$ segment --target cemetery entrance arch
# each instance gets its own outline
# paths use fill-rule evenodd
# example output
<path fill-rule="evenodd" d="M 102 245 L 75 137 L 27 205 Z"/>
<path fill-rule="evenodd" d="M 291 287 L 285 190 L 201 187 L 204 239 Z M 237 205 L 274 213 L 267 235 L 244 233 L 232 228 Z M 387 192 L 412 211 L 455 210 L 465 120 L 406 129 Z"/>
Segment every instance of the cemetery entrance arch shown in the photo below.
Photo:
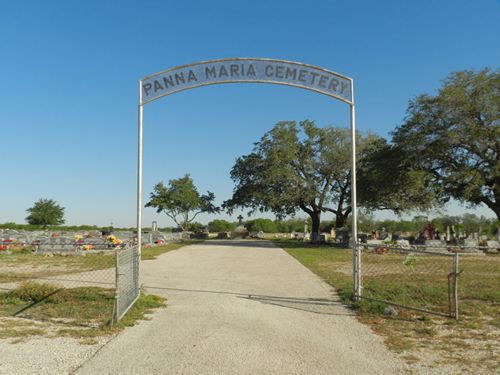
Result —
<path fill-rule="evenodd" d="M 348 104 L 350 108 L 351 149 L 351 177 L 352 195 L 351 199 L 353 220 L 352 230 L 353 262 L 359 262 L 354 256 L 357 237 L 356 163 L 355 134 L 355 109 L 352 79 L 329 70 L 306 64 L 282 60 L 262 58 L 228 58 L 199 62 L 175 67 L 153 74 L 139 81 L 138 126 L 138 158 L 137 181 L 137 226 L 139 255 L 141 251 L 142 206 L 142 154 L 143 110 L 145 105 L 163 97 L 186 90 L 209 85 L 228 83 L 268 83 L 296 87 L 320 93 Z M 359 278 L 354 273 L 354 289 L 358 292 L 359 284 Z M 359 269 L 355 263 L 353 269 Z"/>

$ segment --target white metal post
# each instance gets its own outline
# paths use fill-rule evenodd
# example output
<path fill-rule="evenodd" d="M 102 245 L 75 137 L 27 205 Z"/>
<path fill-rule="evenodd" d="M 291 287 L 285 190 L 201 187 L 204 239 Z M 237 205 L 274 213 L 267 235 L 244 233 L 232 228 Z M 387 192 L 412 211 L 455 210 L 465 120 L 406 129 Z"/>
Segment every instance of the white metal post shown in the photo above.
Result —
<path fill-rule="evenodd" d="M 352 103 L 350 106 L 350 117 L 351 139 L 351 196 L 352 218 L 352 248 L 354 268 L 353 271 L 353 284 L 355 297 L 359 297 L 361 294 L 361 279 L 360 275 L 361 259 L 360 253 L 357 250 L 357 198 L 356 175 L 356 138 L 355 115 L 354 94 L 353 83 L 351 80 L 351 97 Z"/>
<path fill-rule="evenodd" d="M 143 121 L 142 89 L 142 81 L 139 81 L 139 92 L 138 115 L 138 149 L 137 190 L 137 234 L 139 261 L 141 256 L 142 246 L 142 163 Z"/>

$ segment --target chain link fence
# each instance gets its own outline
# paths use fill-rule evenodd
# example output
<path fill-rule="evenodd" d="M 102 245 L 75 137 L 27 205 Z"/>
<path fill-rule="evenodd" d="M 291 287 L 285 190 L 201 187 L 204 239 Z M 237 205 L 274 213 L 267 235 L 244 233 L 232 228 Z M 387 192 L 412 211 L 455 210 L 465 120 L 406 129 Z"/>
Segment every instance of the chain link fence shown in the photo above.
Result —
<path fill-rule="evenodd" d="M 115 270 L 116 257 L 115 248 L 106 241 L 102 241 L 101 247 L 82 245 L 76 242 L 53 242 L 51 245 L 42 243 L 26 244 L 18 242 L 5 245 L 0 253 L 0 316 L 31 318 L 37 320 L 55 320 L 75 324 L 94 326 L 99 326 L 109 323 L 114 310 L 116 277 Z"/>
<path fill-rule="evenodd" d="M 140 250 L 137 244 L 137 238 L 129 233 L 113 235 L 95 233 L 91 236 L 64 233 L 60 236 L 52 236 L 48 233 L 37 234 L 11 231 L 6 235 L 5 230 L 0 239 L 0 317 L 16 317 L 63 322 L 76 325 L 93 327 L 114 324 L 120 320 L 140 296 L 139 270 L 140 260 Z M 149 233 L 143 233 L 143 247 L 162 245 L 180 241 L 189 238 L 189 233 L 165 233 L 156 231 Z"/>
<path fill-rule="evenodd" d="M 122 249 L 118 249 L 116 252 L 116 302 L 114 319 L 116 322 L 120 320 L 140 296 L 139 272 L 140 256 L 140 251 L 138 245 Z"/>
<path fill-rule="evenodd" d="M 10 246 L 0 254 L 0 317 L 4 316 L 28 318 L 39 320 L 63 320 L 80 325 L 101 326 L 118 322 L 140 296 L 139 273 L 140 254 L 138 246 L 113 247 L 103 244 L 103 250 L 84 250 L 73 245 L 60 244 L 51 247 L 29 246 L 19 243 Z M 80 311 L 88 308 L 88 312 Z"/>
<path fill-rule="evenodd" d="M 441 247 L 426 248 L 422 247 L 400 248 L 389 245 L 357 245 L 354 253 L 353 266 L 355 293 L 356 298 L 380 302 L 419 311 L 458 319 L 460 309 L 468 315 L 475 311 L 478 303 L 486 302 L 493 308 L 499 306 L 500 256 L 488 254 L 479 250 L 460 253 L 456 252 L 464 249 Z"/>

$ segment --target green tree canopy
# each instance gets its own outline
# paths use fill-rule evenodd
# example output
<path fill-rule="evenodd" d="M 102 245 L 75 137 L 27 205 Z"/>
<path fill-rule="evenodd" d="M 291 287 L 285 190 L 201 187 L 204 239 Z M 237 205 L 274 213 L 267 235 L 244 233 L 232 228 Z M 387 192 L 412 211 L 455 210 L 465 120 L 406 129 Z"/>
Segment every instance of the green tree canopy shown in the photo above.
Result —
<path fill-rule="evenodd" d="M 379 138 L 371 143 L 369 147 L 365 147 L 363 157 L 358 159 L 357 170 L 358 183 L 357 188 L 358 198 L 364 208 L 371 210 L 391 210 L 399 214 L 407 211 L 416 210 L 427 211 L 438 204 L 431 177 L 423 170 L 409 168 L 408 160 L 400 149 L 388 143 L 385 139 Z"/>
<path fill-rule="evenodd" d="M 235 224 L 222 219 L 215 219 L 208 223 L 208 228 L 210 232 L 226 232 L 231 231 L 235 228 Z"/>
<path fill-rule="evenodd" d="M 45 228 L 49 225 L 59 225 L 64 224 L 64 212 L 65 208 L 57 204 L 54 200 L 50 199 L 40 199 L 34 203 L 33 207 L 26 209 L 29 214 L 26 218 L 26 221 L 31 225 L 40 225 Z"/>
<path fill-rule="evenodd" d="M 500 72 L 485 69 L 479 72 L 463 71 L 454 73 L 444 80 L 443 85 L 436 95 L 421 95 L 410 102 L 405 122 L 394 131 L 392 140 L 394 153 L 398 155 L 399 169 L 415 175 L 414 182 L 432 194 L 435 202 L 446 203 L 451 197 L 471 206 L 483 204 L 490 208 L 500 221 Z"/>
<path fill-rule="evenodd" d="M 306 219 L 302 218 L 294 218 L 286 220 L 276 220 L 275 223 L 277 226 L 277 231 L 281 233 L 302 232 L 304 232 L 306 222 L 308 230 L 312 229 L 311 228 L 311 221 L 310 217 Z"/>
<path fill-rule="evenodd" d="M 175 222 L 183 231 L 187 231 L 190 225 L 199 213 L 216 213 L 221 210 L 213 204 L 215 198 L 214 194 L 208 191 L 206 195 L 200 195 L 188 173 L 184 177 L 170 180 L 167 187 L 161 182 L 155 185 L 153 191 L 150 195 L 150 199 L 145 206 L 156 208 L 158 213 L 163 212 Z"/>
<path fill-rule="evenodd" d="M 249 208 L 251 213 L 257 211 L 271 211 L 279 218 L 295 214 L 299 209 L 311 216 L 313 240 L 318 237 L 321 213 L 330 212 L 336 216 L 336 227 L 343 227 L 352 209 L 350 203 L 350 129 L 333 127 L 319 128 L 312 121 L 306 120 L 298 124 L 294 121 L 283 121 L 278 123 L 257 142 L 252 153 L 238 158 L 231 172 L 231 177 L 236 185 L 231 199 L 225 202 L 224 206 L 230 210 L 236 207 Z M 365 148 L 379 138 L 372 135 L 364 137 L 357 135 L 357 150 L 361 156 Z"/>
<path fill-rule="evenodd" d="M 191 232 L 198 232 L 202 231 L 206 227 L 204 224 L 197 222 L 191 222 L 188 227 L 188 230 Z"/>
<path fill-rule="evenodd" d="M 269 219 L 261 218 L 256 218 L 258 219 L 251 220 L 246 222 L 245 225 L 246 229 L 250 232 L 257 232 L 261 231 L 267 233 L 275 233 L 278 231 L 278 227 L 275 222 Z"/>

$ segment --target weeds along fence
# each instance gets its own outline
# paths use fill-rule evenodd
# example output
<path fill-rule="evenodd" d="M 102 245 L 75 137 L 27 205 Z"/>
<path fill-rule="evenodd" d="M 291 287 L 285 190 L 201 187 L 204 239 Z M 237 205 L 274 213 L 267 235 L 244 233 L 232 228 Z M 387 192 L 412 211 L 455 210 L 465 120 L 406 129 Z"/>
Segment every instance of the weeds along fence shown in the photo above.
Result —
<path fill-rule="evenodd" d="M 467 314 L 475 309 L 473 305 L 484 299 L 491 302 L 493 308 L 499 306 L 500 256 L 485 254 L 484 252 L 468 253 L 450 252 L 451 249 L 434 247 L 430 249 L 423 247 L 401 248 L 377 245 L 357 245 L 354 255 L 353 262 L 355 285 L 355 298 L 385 303 L 417 311 L 459 319 L 459 309 Z"/>

